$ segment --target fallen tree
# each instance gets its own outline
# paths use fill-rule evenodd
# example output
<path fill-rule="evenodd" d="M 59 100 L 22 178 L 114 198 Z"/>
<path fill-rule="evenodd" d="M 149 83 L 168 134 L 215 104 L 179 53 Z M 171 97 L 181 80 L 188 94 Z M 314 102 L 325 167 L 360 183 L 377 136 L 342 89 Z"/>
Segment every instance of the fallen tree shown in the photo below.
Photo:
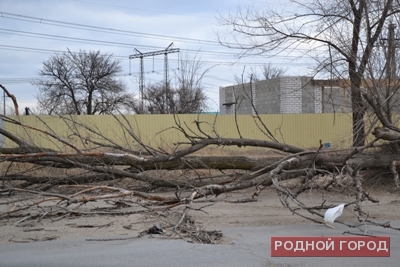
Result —
<path fill-rule="evenodd" d="M 171 235 L 176 234 L 180 236 L 190 233 L 191 238 L 198 237 L 193 229 L 188 229 L 189 213 L 193 202 L 199 199 L 254 187 L 252 199 L 256 201 L 258 197 L 266 187 L 274 186 L 283 205 L 293 213 L 317 223 L 323 223 L 323 211 L 335 205 L 324 201 L 311 206 L 304 204 L 299 197 L 301 193 L 311 189 L 331 191 L 341 187 L 344 193 L 354 195 L 354 201 L 345 205 L 354 207 L 356 219 L 361 223 L 378 225 L 387 228 L 394 228 L 387 222 L 376 222 L 371 220 L 361 204 L 365 201 L 380 202 L 364 189 L 361 177 L 370 172 L 388 173 L 393 176 L 394 185 L 399 186 L 398 171 L 400 155 L 396 153 L 387 153 L 393 144 L 397 144 L 398 140 L 394 138 L 393 129 L 379 128 L 374 131 L 376 138 L 365 146 L 338 150 L 324 149 L 323 144 L 312 151 L 274 141 L 226 138 L 222 138 L 215 131 L 213 136 L 202 131 L 200 121 L 193 123 L 201 134 L 196 134 L 188 128 L 181 127 L 178 119 L 175 129 L 185 135 L 187 142 L 175 144 L 175 149 L 169 152 L 145 145 L 137 136 L 128 131 L 132 139 L 139 143 L 146 153 L 133 151 L 114 143 L 94 141 L 98 149 L 81 149 L 50 131 L 44 131 L 3 116 L 7 122 L 38 131 L 70 148 L 70 152 L 41 148 L 22 139 L 2 128 L 0 133 L 15 143 L 16 148 L 0 148 L 0 158 L 3 164 L 9 163 L 1 178 L 3 185 L 2 194 L 26 193 L 41 196 L 31 203 L 12 208 L 0 214 L 0 218 L 21 217 L 24 221 L 36 218 L 44 214 L 28 215 L 25 211 L 44 202 L 56 203 L 54 207 L 46 212 L 46 216 L 55 216 L 60 217 L 76 214 L 108 214 L 119 215 L 135 213 L 166 211 L 175 216 L 174 222 L 169 224 Z M 116 211 L 100 211 L 85 213 L 78 211 L 76 205 L 103 199 L 120 199 L 114 202 L 119 208 L 125 196 L 137 197 L 148 202 L 139 209 Z M 199 155 L 202 150 L 210 146 L 217 147 L 228 146 L 266 148 L 279 152 L 269 156 L 254 157 L 241 155 L 225 156 L 211 156 Z M 91 184 L 123 178 L 129 178 L 139 183 L 136 190 Z M 38 176 L 34 174 L 38 169 L 49 169 L 75 170 L 75 174 Z M 71 194 L 50 192 L 55 186 L 79 190 Z M 166 197 L 146 191 L 169 188 L 173 194 Z M 25 171 L 17 173 L 11 171 L 13 164 L 26 165 Z M 298 180 L 297 186 L 293 188 L 281 183 L 290 180 Z M 173 209 L 186 204 L 184 211 L 177 216 Z M 199 242 L 212 243 L 212 239 L 203 228 L 202 233 L 208 238 Z M 76 132 L 75 135 L 87 142 L 93 141 Z M 343 181 L 350 178 L 351 182 L 343 186 Z M 356 225 L 342 222 L 351 228 Z M 298 211 L 308 211 L 308 216 Z M 321 176 L 325 177 L 324 182 L 319 181 Z M 16 185 L 15 181 L 25 181 Z M 388 141 L 378 143 L 379 139 Z M 218 238 L 220 234 L 212 233 Z M 104 140 L 110 141 L 104 136 Z"/>

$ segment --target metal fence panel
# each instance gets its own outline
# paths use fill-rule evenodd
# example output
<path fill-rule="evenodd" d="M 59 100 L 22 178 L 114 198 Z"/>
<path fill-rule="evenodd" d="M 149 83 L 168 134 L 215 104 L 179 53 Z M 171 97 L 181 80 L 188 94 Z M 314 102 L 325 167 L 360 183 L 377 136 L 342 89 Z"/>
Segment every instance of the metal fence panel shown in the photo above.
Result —
<path fill-rule="evenodd" d="M 206 114 L 162 115 L 100 115 L 96 116 L 90 115 L 69 116 L 62 118 L 55 116 L 12 116 L 8 117 L 29 127 L 25 127 L 4 121 L 4 129 L 29 142 L 38 146 L 55 149 L 70 150 L 70 148 L 49 134 L 54 134 L 76 146 L 82 148 L 94 147 L 88 140 L 97 142 L 105 138 L 110 146 L 115 143 L 130 149 L 137 148 L 137 142 L 132 136 L 139 138 L 144 144 L 164 148 L 171 148 L 178 142 L 188 142 L 178 128 L 184 129 L 190 134 L 205 137 L 204 134 L 214 137 L 218 136 L 228 138 L 243 138 L 271 140 L 266 134 L 268 129 L 278 141 L 305 148 L 313 148 L 318 147 L 320 141 L 330 147 L 342 148 L 351 146 L 351 130 L 352 121 L 351 114 L 328 114 L 264 114 L 257 117 L 250 115 L 218 115 Z M 16 147 L 7 137 L 4 141 L 4 147 Z M 195 121 L 199 124 L 204 133 L 200 132 Z M 30 127 L 37 128 L 44 132 L 39 132 Z M 83 137 L 79 139 L 76 133 Z M 95 133 L 99 132 L 103 137 Z"/>

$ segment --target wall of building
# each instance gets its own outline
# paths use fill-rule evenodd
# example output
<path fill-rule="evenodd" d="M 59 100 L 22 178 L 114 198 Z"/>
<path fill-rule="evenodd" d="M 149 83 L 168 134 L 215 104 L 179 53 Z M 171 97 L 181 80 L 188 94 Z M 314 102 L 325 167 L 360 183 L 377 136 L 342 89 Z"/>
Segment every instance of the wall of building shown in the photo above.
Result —
<path fill-rule="evenodd" d="M 240 114 L 251 114 L 253 113 L 253 109 L 252 105 L 253 99 L 256 96 L 253 96 L 253 91 L 251 87 L 252 84 L 248 83 L 240 85 L 239 84 L 239 89 L 235 88 L 234 93 L 234 97 L 236 98 L 237 104 L 236 103 L 237 109 L 241 111 Z"/>
<path fill-rule="evenodd" d="M 349 88 L 339 87 L 342 85 L 340 81 L 318 80 L 314 80 L 310 77 L 297 77 L 285 76 L 268 80 L 264 80 L 253 82 L 251 87 L 249 83 L 245 84 L 225 87 L 220 87 L 220 114 L 235 114 L 235 109 L 237 114 L 254 114 L 253 105 L 259 114 L 307 114 L 330 113 L 335 114 L 352 112 L 351 103 L 351 96 Z M 375 90 L 380 94 L 381 102 L 386 105 L 386 99 L 390 99 L 391 110 L 395 113 L 400 113 L 400 91 L 393 87 L 388 98 L 386 89 L 384 86 L 380 89 Z M 365 88 L 362 91 L 367 92 Z M 397 119 L 392 120 L 397 122 Z"/>
<path fill-rule="evenodd" d="M 321 113 L 321 105 L 315 102 L 316 94 L 321 100 L 321 95 L 315 93 L 315 88 L 310 83 L 311 77 L 299 77 L 285 76 L 267 80 L 256 81 L 252 83 L 253 87 L 253 92 L 249 83 L 225 87 L 220 87 L 220 114 L 233 114 L 235 109 L 237 114 L 250 114 L 254 111 L 251 104 L 252 102 L 259 114 L 289 114 L 312 113 Z M 316 106 L 319 109 L 316 111 Z"/>
<path fill-rule="evenodd" d="M 219 92 L 220 98 L 220 114 L 234 114 L 236 108 L 236 114 L 251 114 L 254 112 L 253 105 L 257 105 L 256 102 L 257 96 L 253 93 L 258 92 L 258 88 L 255 84 L 245 83 L 246 84 L 234 85 L 236 86 L 221 87 Z"/>
<path fill-rule="evenodd" d="M 311 83 L 312 79 L 309 77 L 301 77 L 302 98 L 302 113 L 321 113 L 321 111 L 318 111 L 318 94 L 316 88 Z M 320 100 L 322 98 L 320 97 L 319 97 Z"/>
<path fill-rule="evenodd" d="M 267 80 L 262 80 L 255 83 L 256 87 L 256 91 L 255 93 L 256 97 L 255 104 L 258 112 L 264 114 L 274 114 L 279 113 L 281 104 L 280 99 L 280 79 L 278 78 Z"/>
<path fill-rule="evenodd" d="M 301 77 L 280 77 L 280 101 L 281 105 L 279 113 L 285 114 L 287 113 L 291 114 L 295 114 L 302 113 L 302 84 Z"/>
<path fill-rule="evenodd" d="M 322 96 L 322 112 L 325 113 L 342 113 L 351 112 L 352 108 L 351 107 L 351 99 L 350 90 L 346 88 L 337 87 L 333 87 L 327 86 L 329 87 L 321 87 L 320 92 L 321 90 Z"/>

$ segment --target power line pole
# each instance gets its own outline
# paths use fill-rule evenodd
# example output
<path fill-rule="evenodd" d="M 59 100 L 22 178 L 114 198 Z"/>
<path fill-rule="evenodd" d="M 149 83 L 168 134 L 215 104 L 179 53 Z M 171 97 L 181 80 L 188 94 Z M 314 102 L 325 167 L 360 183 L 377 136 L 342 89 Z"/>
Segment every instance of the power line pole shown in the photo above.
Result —
<path fill-rule="evenodd" d="M 168 57 L 168 53 L 172 53 L 174 52 L 169 52 L 170 47 L 174 44 L 172 43 L 165 49 L 164 56 L 164 71 L 165 89 L 165 110 L 168 115 L 168 102 L 167 104 L 168 99 L 169 83 L 169 74 Z M 179 49 L 178 50 L 179 52 Z"/>
<path fill-rule="evenodd" d="M 144 82 L 144 67 L 143 58 L 146 57 L 159 55 L 163 55 L 164 53 L 164 69 L 165 91 L 165 96 L 166 112 L 168 107 L 168 106 L 166 102 L 167 100 L 167 94 L 169 87 L 169 79 L 168 58 L 168 54 L 180 52 L 180 48 L 171 48 L 172 44 L 173 45 L 173 41 L 166 49 L 152 52 L 142 53 L 139 50 L 135 48 L 135 50 L 139 53 L 131 55 L 130 54 L 129 59 L 141 58 L 140 59 L 140 66 L 139 83 L 139 87 L 141 103 L 141 108 L 143 108 L 143 104 Z"/>
<path fill-rule="evenodd" d="M 144 72 L 143 53 L 142 53 L 137 49 L 135 47 L 135 49 L 138 53 L 139 54 L 132 55 L 128 58 L 130 59 L 139 57 L 140 59 L 140 64 L 139 81 L 139 96 L 141 103 L 140 109 L 143 110 L 143 102 L 144 84 Z"/>

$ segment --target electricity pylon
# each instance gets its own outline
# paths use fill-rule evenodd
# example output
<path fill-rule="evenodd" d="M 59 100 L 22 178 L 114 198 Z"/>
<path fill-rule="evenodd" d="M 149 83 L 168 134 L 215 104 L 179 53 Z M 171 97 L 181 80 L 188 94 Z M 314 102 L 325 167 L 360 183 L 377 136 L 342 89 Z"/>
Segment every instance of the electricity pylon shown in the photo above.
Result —
<path fill-rule="evenodd" d="M 172 44 L 173 45 L 173 41 L 166 49 L 162 50 L 144 53 L 141 53 L 139 50 L 135 48 L 135 50 L 139 53 L 131 55 L 130 54 L 129 59 L 141 58 L 140 59 L 140 64 L 139 85 L 139 89 L 141 102 L 141 106 L 143 109 L 143 102 L 144 82 L 144 67 L 143 58 L 146 57 L 160 55 L 164 54 L 164 69 L 165 91 L 165 102 L 167 99 L 167 94 L 169 87 L 169 81 L 168 60 L 168 54 L 180 52 L 180 48 L 171 48 Z"/>

